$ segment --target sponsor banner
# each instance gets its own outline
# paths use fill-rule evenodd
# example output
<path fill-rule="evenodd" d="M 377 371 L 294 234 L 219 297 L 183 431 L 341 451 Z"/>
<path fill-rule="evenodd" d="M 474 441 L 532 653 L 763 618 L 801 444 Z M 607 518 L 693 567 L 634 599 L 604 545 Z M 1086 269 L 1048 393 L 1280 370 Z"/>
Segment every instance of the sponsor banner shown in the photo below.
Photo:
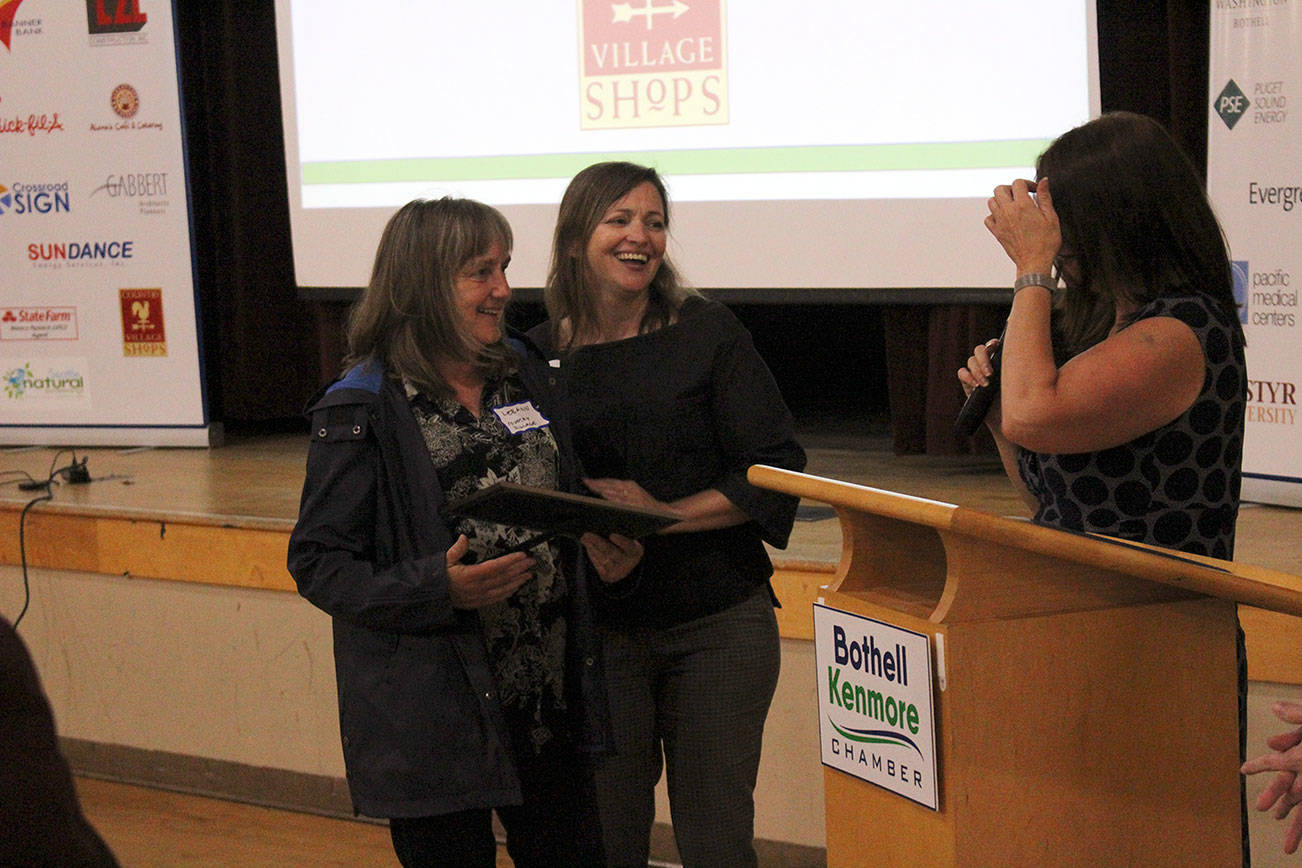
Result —
<path fill-rule="evenodd" d="M 185 428 L 194 432 L 179 438 L 191 445 L 209 446 L 210 438 L 200 366 L 200 349 L 172 0 L 92 0 L 52 3 L 41 0 L 0 0 L 0 79 L 0 276 L 0 362 L 6 390 L 0 398 L 0 443 L 49 443 L 54 428 L 58 442 L 155 444 Z"/>
<path fill-rule="evenodd" d="M 1248 344 L 1249 389 L 1243 462 L 1243 499 L 1302 506 L 1302 422 L 1298 413 L 1298 385 L 1302 380 L 1302 312 L 1298 307 L 1299 282 L 1302 278 L 1302 122 L 1294 108 L 1302 93 L 1302 0 L 1212 0 L 1209 127 L 1208 191 L 1230 243 L 1236 296 Z"/>
<path fill-rule="evenodd" d="M 936 811 L 938 796 L 930 637 L 817 603 L 813 604 L 820 740 L 822 764 L 877 785 Z"/>

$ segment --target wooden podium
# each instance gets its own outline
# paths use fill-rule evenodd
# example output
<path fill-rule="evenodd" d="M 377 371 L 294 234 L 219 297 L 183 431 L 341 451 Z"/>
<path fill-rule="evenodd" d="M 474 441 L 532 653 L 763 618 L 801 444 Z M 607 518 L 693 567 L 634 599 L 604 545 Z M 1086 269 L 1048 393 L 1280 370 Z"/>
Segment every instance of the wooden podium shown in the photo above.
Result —
<path fill-rule="evenodd" d="M 828 866 L 1233 866 L 1241 860 L 1235 603 L 1302 616 L 1302 579 L 1287 574 L 1097 537 L 1063 532 L 975 510 L 759 465 L 748 472 L 751 483 L 834 506 L 842 524 L 843 546 L 841 564 L 820 600 L 830 607 L 930 637 L 938 807 L 936 811 L 824 763 Z"/>

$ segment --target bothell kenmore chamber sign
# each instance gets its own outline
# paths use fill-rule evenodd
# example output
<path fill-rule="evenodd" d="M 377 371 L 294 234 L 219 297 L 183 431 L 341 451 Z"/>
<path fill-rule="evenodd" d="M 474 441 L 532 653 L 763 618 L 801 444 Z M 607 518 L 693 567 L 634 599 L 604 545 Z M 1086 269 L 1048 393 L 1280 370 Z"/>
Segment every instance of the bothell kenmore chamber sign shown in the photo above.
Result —
<path fill-rule="evenodd" d="M 889 790 L 934 810 L 938 808 L 930 645 L 928 636 L 815 603 L 814 618 L 821 754 L 823 764 Z"/>

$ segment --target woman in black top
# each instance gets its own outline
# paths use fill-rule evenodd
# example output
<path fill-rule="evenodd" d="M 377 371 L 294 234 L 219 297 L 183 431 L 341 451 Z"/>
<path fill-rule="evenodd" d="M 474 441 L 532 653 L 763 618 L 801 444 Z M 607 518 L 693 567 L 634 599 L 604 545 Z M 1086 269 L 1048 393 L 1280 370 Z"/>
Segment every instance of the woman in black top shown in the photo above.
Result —
<path fill-rule="evenodd" d="M 805 455 L 793 437 L 793 420 L 747 332 L 726 308 L 682 287 L 665 255 L 669 216 L 664 187 L 655 170 L 627 163 L 599 163 L 573 179 L 561 203 L 546 298 L 550 320 L 531 334 L 549 344 L 569 385 L 574 405 L 575 443 L 590 489 L 615 502 L 670 508 L 683 520 L 646 541 L 643 564 L 628 580 L 605 588 L 597 601 L 617 752 L 598 768 L 598 798 L 607 855 L 613 865 L 646 865 L 662 749 L 676 837 L 685 866 L 753 865 L 753 799 L 763 727 L 779 669 L 779 644 L 768 580 L 773 570 L 763 543 L 785 547 L 797 504 L 795 498 L 751 487 L 744 474 L 753 463 L 802 470 Z"/>
<path fill-rule="evenodd" d="M 581 546 L 558 540 L 506 554 L 534 536 L 531 530 L 440 517 L 443 503 L 499 480 L 572 490 L 578 485 L 564 408 L 554 375 L 534 347 L 505 335 L 501 317 L 511 294 L 505 278 L 512 233 L 502 214 L 475 201 L 444 199 L 408 203 L 389 220 L 379 245 L 371 280 L 350 316 L 348 371 L 313 402 L 310 446 L 300 514 L 289 544 L 289 568 L 302 595 L 332 616 L 343 750 L 351 797 L 358 813 L 389 818 L 395 851 L 404 866 L 494 866 L 497 858 L 490 813 L 496 809 L 507 832 L 507 849 L 516 866 L 604 865 L 586 756 L 607 749 L 607 722 L 591 619 L 586 551 L 604 581 L 623 579 L 636 564 L 642 548 L 632 540 L 584 535 Z"/>

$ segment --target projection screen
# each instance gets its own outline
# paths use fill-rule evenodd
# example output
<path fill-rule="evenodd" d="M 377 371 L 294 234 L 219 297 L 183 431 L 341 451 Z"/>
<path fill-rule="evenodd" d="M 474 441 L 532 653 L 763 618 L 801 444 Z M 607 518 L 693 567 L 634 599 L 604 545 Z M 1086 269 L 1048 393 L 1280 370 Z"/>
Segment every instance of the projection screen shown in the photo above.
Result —
<path fill-rule="evenodd" d="M 589 163 L 620 158 L 656 166 L 666 178 L 672 202 L 671 253 L 688 282 L 702 288 L 783 290 L 794 300 L 832 288 L 990 288 L 1007 286 L 1010 269 L 981 223 L 992 187 L 1031 174 L 1035 157 L 1056 135 L 1099 114 L 1094 0 L 1010 0 L 993 5 L 950 0 L 916 4 L 806 0 L 799 3 L 686 0 L 473 3 L 317 0 L 277 0 L 277 26 L 296 281 L 300 287 L 355 287 L 365 284 L 379 231 L 392 211 L 411 198 L 459 195 L 490 202 L 509 216 L 517 237 L 510 277 L 517 288 L 542 286 L 557 203 L 570 177 Z"/>

